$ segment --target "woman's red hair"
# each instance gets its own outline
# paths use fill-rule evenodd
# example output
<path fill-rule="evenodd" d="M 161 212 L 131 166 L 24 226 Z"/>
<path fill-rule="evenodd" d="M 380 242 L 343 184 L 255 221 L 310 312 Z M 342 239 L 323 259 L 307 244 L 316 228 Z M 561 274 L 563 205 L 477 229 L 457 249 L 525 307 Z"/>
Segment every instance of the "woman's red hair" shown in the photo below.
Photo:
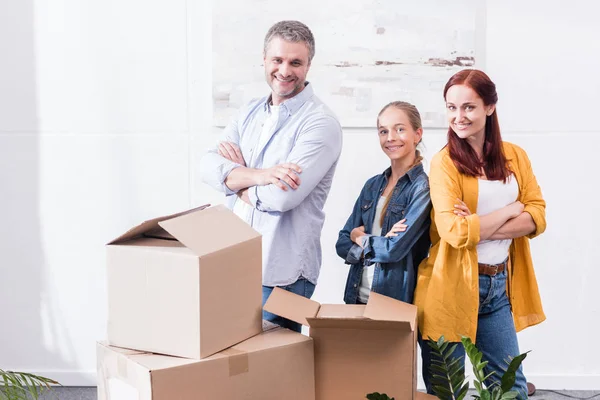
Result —
<path fill-rule="evenodd" d="M 485 138 L 483 150 L 483 158 L 481 162 L 472 147 L 464 140 L 459 138 L 450 126 L 448 132 L 448 147 L 450 156 L 458 171 L 465 175 L 477 177 L 484 171 L 488 180 L 500 180 L 505 182 L 510 174 L 503 150 L 501 134 L 496 109 L 492 114 L 486 117 L 485 132 Z M 476 92 L 486 106 L 495 105 L 498 99 L 495 85 L 485 73 L 479 70 L 467 69 L 457 73 L 450 78 L 445 87 L 443 93 L 445 99 L 448 89 L 455 85 L 464 85 Z"/>

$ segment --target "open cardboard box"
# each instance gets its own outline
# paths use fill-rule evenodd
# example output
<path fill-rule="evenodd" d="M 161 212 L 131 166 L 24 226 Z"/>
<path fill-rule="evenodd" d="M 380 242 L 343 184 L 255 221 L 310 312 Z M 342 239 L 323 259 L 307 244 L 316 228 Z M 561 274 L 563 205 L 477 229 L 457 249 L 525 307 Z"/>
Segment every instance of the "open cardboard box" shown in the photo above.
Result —
<path fill-rule="evenodd" d="M 262 278 L 261 235 L 224 206 L 208 207 L 204 206 L 185 212 L 153 219 L 136 226 L 107 245 L 108 329 L 108 341 L 110 345 L 151 352 L 197 359 L 209 356 L 257 334 L 262 331 Z"/>
<path fill-rule="evenodd" d="M 325 305 L 275 287 L 264 307 L 266 311 L 289 319 L 310 327 L 310 334 L 314 342 L 316 400 L 364 400 L 367 394 L 375 392 L 384 393 L 399 400 L 410 400 L 423 397 L 416 392 L 416 352 L 417 330 L 417 308 L 412 305 L 372 292 L 367 305 Z"/>

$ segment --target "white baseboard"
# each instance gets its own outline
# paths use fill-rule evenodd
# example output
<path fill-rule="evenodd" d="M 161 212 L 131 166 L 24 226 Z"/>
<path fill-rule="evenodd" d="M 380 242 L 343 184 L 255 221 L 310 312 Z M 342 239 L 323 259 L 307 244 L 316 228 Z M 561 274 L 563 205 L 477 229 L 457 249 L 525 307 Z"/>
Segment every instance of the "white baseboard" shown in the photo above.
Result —
<path fill-rule="evenodd" d="M 527 381 L 534 383 L 537 389 L 566 390 L 600 390 L 600 374 L 590 375 L 557 375 L 527 374 Z"/>
<path fill-rule="evenodd" d="M 63 386 L 96 386 L 96 370 L 87 371 L 67 370 L 34 370 L 22 371 L 24 372 L 28 372 L 50 378 L 59 382 Z"/>
<path fill-rule="evenodd" d="M 550 389 L 551 390 L 600 390 L 600 374 L 590 375 L 555 375 L 527 374 L 528 381 L 534 383 L 538 390 Z M 49 377 L 58 381 L 64 386 L 96 386 L 96 371 L 52 371 L 26 371 L 36 374 Z M 425 389 L 419 373 L 418 380 L 418 389 Z"/>

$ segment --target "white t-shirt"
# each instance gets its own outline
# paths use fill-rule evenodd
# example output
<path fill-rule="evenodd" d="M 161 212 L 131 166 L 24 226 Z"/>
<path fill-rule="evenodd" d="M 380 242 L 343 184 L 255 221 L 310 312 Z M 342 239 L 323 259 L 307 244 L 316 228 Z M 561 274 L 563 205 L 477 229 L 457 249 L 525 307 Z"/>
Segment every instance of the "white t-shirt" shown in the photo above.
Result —
<path fill-rule="evenodd" d="M 270 105 L 269 110 L 269 114 L 264 123 L 259 139 L 258 148 L 261 148 L 270 137 L 278 122 L 280 106 L 276 106 Z M 236 198 L 233 207 L 233 211 L 236 215 L 249 224 L 251 224 L 251 222 L 253 207 L 239 198 Z"/>
<path fill-rule="evenodd" d="M 519 193 L 519 188 L 516 180 L 511 173 L 506 183 L 499 181 L 493 181 L 478 179 L 479 187 L 478 204 L 476 213 L 481 216 L 491 213 L 516 201 Z M 481 240 L 477 246 L 478 263 L 497 264 L 502 262 L 507 258 L 512 239 L 507 239 L 503 240 Z"/>
<path fill-rule="evenodd" d="M 363 270 L 361 282 L 359 287 L 358 298 L 359 302 L 365 303 L 368 301 L 372 286 L 374 277 L 375 264 L 373 264 L 364 267 Z M 376 212 L 373 223 L 372 234 L 374 236 L 381 236 L 382 231 L 382 227 L 380 222 L 383 209 L 386 201 L 386 197 L 381 196 L 377 204 Z"/>

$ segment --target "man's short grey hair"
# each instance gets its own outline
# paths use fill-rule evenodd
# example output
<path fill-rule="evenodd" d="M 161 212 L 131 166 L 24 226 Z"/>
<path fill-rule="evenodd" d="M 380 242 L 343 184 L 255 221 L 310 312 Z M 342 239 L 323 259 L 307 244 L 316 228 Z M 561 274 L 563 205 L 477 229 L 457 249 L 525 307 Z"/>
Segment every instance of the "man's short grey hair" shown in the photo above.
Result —
<path fill-rule="evenodd" d="M 312 61 L 315 54 L 315 41 L 312 33 L 306 25 L 298 21 L 290 20 L 278 22 L 271 27 L 267 33 L 264 40 L 264 55 L 266 55 L 268 45 L 274 37 L 279 37 L 287 41 L 296 43 L 301 42 L 305 42 L 309 51 L 309 61 Z"/>

